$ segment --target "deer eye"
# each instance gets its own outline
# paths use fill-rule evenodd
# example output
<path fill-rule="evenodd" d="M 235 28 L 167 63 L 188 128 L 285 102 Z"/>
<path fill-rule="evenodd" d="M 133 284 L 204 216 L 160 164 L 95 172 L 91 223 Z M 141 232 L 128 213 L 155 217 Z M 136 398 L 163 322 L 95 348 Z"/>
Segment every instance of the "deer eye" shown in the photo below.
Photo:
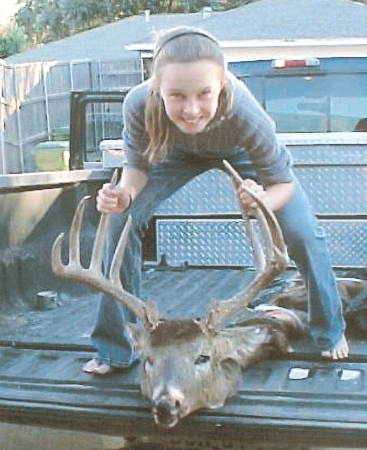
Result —
<path fill-rule="evenodd" d="M 195 365 L 199 365 L 207 363 L 210 359 L 210 356 L 208 355 L 200 355 L 196 358 L 195 363 Z"/>

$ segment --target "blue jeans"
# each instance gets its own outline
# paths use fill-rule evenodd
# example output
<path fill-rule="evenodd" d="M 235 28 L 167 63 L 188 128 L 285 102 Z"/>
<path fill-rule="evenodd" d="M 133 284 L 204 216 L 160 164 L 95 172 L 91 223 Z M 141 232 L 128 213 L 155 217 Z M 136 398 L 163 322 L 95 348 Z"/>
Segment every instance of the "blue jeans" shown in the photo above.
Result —
<path fill-rule="evenodd" d="M 340 297 L 331 265 L 325 234 L 313 213 L 307 197 L 295 177 L 295 193 L 291 200 L 281 209 L 276 214 L 283 232 L 289 255 L 293 259 L 305 282 L 308 294 L 310 333 L 319 351 L 329 350 L 340 340 L 345 328 Z M 211 159 L 175 152 L 169 160 L 153 167 L 148 183 L 126 213 L 112 216 L 111 220 L 107 254 L 110 259 L 126 220 L 127 214 L 132 214 L 132 225 L 121 269 L 121 281 L 126 290 L 138 296 L 140 295 L 142 241 L 151 218 L 159 205 L 194 177 L 213 168 L 224 169 L 222 159 Z M 129 367 L 137 358 L 124 327 L 125 321 L 136 321 L 130 312 L 112 299 L 102 295 L 95 325 L 92 334 L 92 342 L 97 350 L 97 360 L 115 367 Z M 236 151 L 226 157 L 243 178 L 258 179 L 245 151 Z"/>

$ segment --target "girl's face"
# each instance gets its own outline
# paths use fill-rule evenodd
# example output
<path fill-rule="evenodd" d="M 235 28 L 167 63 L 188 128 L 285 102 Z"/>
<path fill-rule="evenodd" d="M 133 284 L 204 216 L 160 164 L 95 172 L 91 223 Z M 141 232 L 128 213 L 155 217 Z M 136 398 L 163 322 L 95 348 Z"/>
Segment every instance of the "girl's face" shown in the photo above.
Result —
<path fill-rule="evenodd" d="M 160 94 L 164 103 L 166 112 L 170 120 L 184 133 L 194 135 L 203 131 L 208 124 L 213 118 L 217 110 L 219 96 L 223 86 L 221 74 L 221 70 L 217 63 L 209 60 L 187 63 L 170 63 L 165 65 L 161 71 Z"/>

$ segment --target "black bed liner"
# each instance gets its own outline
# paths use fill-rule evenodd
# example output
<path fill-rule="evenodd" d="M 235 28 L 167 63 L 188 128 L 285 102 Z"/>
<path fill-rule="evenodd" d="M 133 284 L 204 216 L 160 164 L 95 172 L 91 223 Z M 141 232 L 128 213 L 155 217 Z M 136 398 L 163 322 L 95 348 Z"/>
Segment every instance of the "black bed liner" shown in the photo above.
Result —
<path fill-rule="evenodd" d="M 285 358 L 263 361 L 244 373 L 238 393 L 221 409 L 196 413 L 185 419 L 173 430 L 163 433 L 155 428 L 150 413 L 149 403 L 140 396 L 138 364 L 130 370 L 102 378 L 84 374 L 81 369 L 83 364 L 93 356 L 94 350 L 90 343 L 89 335 L 97 308 L 98 296 L 93 292 L 86 291 L 85 297 L 74 298 L 64 293 L 60 293 L 60 306 L 49 311 L 7 311 L 1 315 L 0 349 L 0 421 L 90 431 L 106 434 L 134 437 L 144 436 L 150 442 L 159 442 L 182 436 L 227 442 L 288 444 L 292 442 L 312 445 L 367 446 L 367 417 L 366 413 L 367 393 L 366 379 L 367 371 L 367 348 L 364 340 L 350 339 L 351 356 L 347 362 L 327 362 L 317 358 L 310 342 L 306 340 L 294 342 L 294 352 Z M 157 299 L 164 317 L 196 317 L 204 315 L 209 298 L 227 298 L 254 275 L 251 270 L 211 269 L 162 270 L 153 267 L 143 272 L 144 297 Z"/>

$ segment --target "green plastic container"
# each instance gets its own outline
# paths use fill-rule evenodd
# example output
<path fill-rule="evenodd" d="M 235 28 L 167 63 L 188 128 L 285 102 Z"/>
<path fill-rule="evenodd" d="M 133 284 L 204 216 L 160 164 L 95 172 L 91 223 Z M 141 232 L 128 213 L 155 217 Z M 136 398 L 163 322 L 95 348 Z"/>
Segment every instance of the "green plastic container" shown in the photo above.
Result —
<path fill-rule="evenodd" d="M 70 135 L 70 130 L 68 126 L 66 127 L 62 127 L 56 128 L 51 131 L 50 137 L 51 141 L 69 141 Z"/>
<path fill-rule="evenodd" d="M 69 157 L 70 159 L 69 142 L 67 141 L 46 141 L 38 144 L 34 147 L 33 152 L 36 165 L 38 171 L 61 171 L 69 169 Z"/>

